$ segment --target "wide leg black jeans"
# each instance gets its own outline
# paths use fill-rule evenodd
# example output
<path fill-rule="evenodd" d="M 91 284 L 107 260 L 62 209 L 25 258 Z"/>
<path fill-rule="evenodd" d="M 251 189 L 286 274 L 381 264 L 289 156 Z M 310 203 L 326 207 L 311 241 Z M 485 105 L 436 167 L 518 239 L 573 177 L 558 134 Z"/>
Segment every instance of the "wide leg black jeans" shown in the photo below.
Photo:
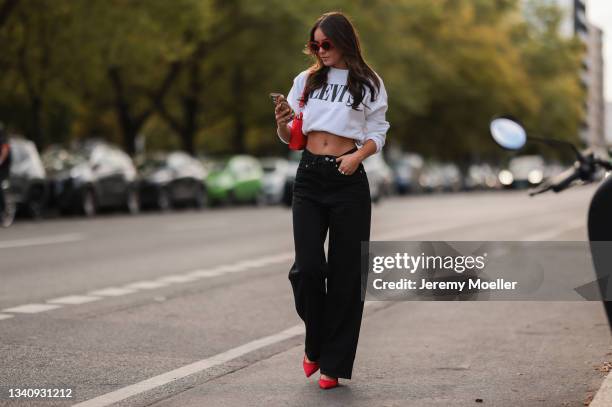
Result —
<path fill-rule="evenodd" d="M 350 379 L 356 352 L 364 304 L 361 298 L 361 241 L 370 241 L 371 200 L 367 175 L 362 163 L 350 176 L 339 173 L 339 166 L 334 155 L 317 155 L 305 149 L 298 167 L 293 189 L 292 213 L 295 248 L 295 261 L 289 272 L 297 313 L 304 322 L 306 330 L 305 352 L 309 360 L 319 361 L 321 374 Z M 324 242 L 329 229 L 329 237 L 327 262 L 324 250 Z M 341 155 L 357 151 L 356 147 Z"/>

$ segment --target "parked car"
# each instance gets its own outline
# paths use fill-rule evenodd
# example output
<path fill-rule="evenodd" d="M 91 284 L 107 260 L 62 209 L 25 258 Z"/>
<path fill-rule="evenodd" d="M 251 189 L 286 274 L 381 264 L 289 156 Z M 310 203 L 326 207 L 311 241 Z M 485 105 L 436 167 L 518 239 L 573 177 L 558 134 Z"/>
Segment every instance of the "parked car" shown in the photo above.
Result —
<path fill-rule="evenodd" d="M 212 170 L 207 174 L 206 181 L 209 202 L 212 204 L 227 203 L 239 203 L 250 202 L 259 205 L 264 203 L 264 195 L 262 189 L 262 184 L 263 170 L 258 160 L 252 156 L 244 154 L 220 159 L 213 162 Z"/>
<path fill-rule="evenodd" d="M 443 190 L 443 186 L 444 182 L 443 177 L 444 177 L 441 165 L 435 162 L 429 162 L 424 165 L 421 173 L 419 177 L 419 185 L 421 189 L 425 192 L 439 192 Z"/>
<path fill-rule="evenodd" d="M 508 188 L 525 188 L 539 184 L 544 180 L 545 163 L 542 157 L 538 155 L 525 155 L 514 157 L 510 160 L 507 168 L 499 172 L 498 178 L 502 185 Z"/>
<path fill-rule="evenodd" d="M 36 218 L 41 216 L 46 204 L 48 192 L 45 170 L 39 154 L 35 144 L 31 141 L 19 136 L 12 136 L 9 140 L 11 152 L 11 161 L 9 177 L 9 192 L 16 205 L 16 209 L 29 215 Z"/>
<path fill-rule="evenodd" d="M 431 161 L 425 164 L 419 178 L 419 184 L 424 191 L 429 192 L 455 192 L 461 190 L 463 186 L 463 182 L 460 170 L 455 163 L 443 163 L 435 161 Z"/>
<path fill-rule="evenodd" d="M 380 168 L 382 176 L 382 186 L 381 191 L 383 196 L 389 196 L 395 194 L 395 176 L 392 168 L 387 162 L 382 155 L 378 154 L 380 157 Z"/>
<path fill-rule="evenodd" d="M 481 190 L 499 188 L 500 184 L 497 175 L 497 171 L 490 165 L 486 163 L 473 163 L 468 168 L 464 184 L 466 189 L 471 190 Z"/>
<path fill-rule="evenodd" d="M 461 172 L 456 164 L 452 163 L 446 163 L 442 165 L 443 183 L 443 191 L 448 192 L 455 192 L 460 191 L 463 187 L 463 178 Z"/>
<path fill-rule="evenodd" d="M 52 197 L 51 202 L 62 213 L 69 213 L 78 212 L 87 216 L 92 216 L 101 209 L 112 208 L 121 208 L 131 213 L 137 213 L 140 209 L 136 169 L 130 157 L 118 147 L 102 141 L 94 140 L 89 140 L 78 145 L 74 148 L 69 150 L 55 147 L 44 153 L 43 158 L 49 177 Z"/>
<path fill-rule="evenodd" d="M 175 151 L 168 153 L 157 153 L 145 156 L 139 157 L 137 161 L 137 167 L 139 171 L 139 189 L 141 206 L 147 208 L 157 208 L 165 211 L 180 205 L 191 205 L 197 208 L 202 208 L 207 205 L 207 193 L 204 181 L 206 177 L 206 171 L 200 161 L 181 151 Z"/>
<path fill-rule="evenodd" d="M 271 204 L 277 204 L 281 202 L 286 192 L 285 190 L 288 170 L 290 165 L 288 160 L 284 158 L 274 157 L 265 157 L 260 160 L 264 172 L 263 177 L 263 192 L 266 203 Z"/>
<path fill-rule="evenodd" d="M 382 196 L 389 195 L 393 189 L 393 177 L 391 168 L 385 162 L 382 154 L 378 153 L 368 157 L 362 162 L 367 175 L 371 198 L 372 202 L 377 203 Z M 292 195 L 293 185 L 297 171 L 298 166 L 301 159 L 302 150 L 291 150 L 289 154 L 287 162 L 283 196 L 282 201 L 286 206 L 292 206 Z"/>
<path fill-rule="evenodd" d="M 389 188 L 390 179 L 388 177 L 387 166 L 380 152 L 367 157 L 362 163 L 366 172 L 370 190 L 371 202 L 378 203 L 383 195 L 386 195 Z"/>
<path fill-rule="evenodd" d="M 292 203 L 293 190 L 293 186 L 299 164 L 303 150 L 290 150 L 288 154 L 288 164 L 286 174 L 286 178 L 283 197 L 282 202 L 287 206 L 291 207 Z"/>
<path fill-rule="evenodd" d="M 405 194 L 411 192 L 418 192 L 422 191 L 422 187 L 419 181 L 423 168 L 424 162 L 423 158 L 419 154 L 413 153 L 406 153 L 397 160 L 393 162 L 393 167 L 395 187 L 396 191 L 400 194 Z"/>

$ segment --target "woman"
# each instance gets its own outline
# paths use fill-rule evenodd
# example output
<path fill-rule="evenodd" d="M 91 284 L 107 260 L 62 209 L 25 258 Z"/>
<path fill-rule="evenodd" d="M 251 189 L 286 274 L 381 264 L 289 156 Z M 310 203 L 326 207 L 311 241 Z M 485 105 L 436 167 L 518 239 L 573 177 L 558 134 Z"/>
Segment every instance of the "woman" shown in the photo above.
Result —
<path fill-rule="evenodd" d="M 350 379 L 357 346 L 364 303 L 361 296 L 361 241 L 370 241 L 371 203 L 368 180 L 362 162 L 367 156 L 381 152 L 389 125 L 385 118 L 387 107 L 387 96 L 382 79 L 367 64 L 362 57 L 358 35 L 348 18 L 338 11 L 322 14 L 310 31 L 310 40 L 304 52 L 313 56 L 316 61 L 313 66 L 297 75 L 286 101 L 281 97 L 276 104 L 277 135 L 285 143 L 289 142 L 292 113 L 298 112 L 300 95 L 304 96 L 302 132 L 307 136 L 307 143 L 301 158 L 294 183 L 292 210 L 296 258 L 289 275 L 295 298 L 296 310 L 306 326 L 305 354 L 302 362 L 307 378 L 320 368 L 319 386 L 324 389 L 336 387 L 340 377 Z M 329 228 L 328 260 L 325 259 L 324 242 Z"/>

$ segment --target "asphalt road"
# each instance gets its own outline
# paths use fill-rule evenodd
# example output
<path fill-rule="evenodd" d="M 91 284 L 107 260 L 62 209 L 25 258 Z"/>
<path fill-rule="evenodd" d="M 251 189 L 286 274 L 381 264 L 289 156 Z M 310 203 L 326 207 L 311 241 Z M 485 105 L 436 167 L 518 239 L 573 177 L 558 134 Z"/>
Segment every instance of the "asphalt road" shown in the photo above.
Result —
<path fill-rule="evenodd" d="M 600 367 L 612 360 L 610 334 L 600 302 L 440 302 L 367 302 L 352 381 L 340 379 L 341 387 L 326 391 L 317 388 L 318 373 L 306 379 L 301 369 L 303 330 L 295 310 L 287 273 L 293 260 L 293 241 L 290 209 L 282 207 L 253 208 L 244 206 L 169 213 L 147 213 L 134 216 L 106 214 L 92 219 L 51 219 L 38 222 L 20 221 L 0 233 L 0 405 L 69 405 L 90 400 L 82 405 L 161 406 L 308 406 L 318 404 L 345 406 L 583 406 L 604 379 Z M 372 240 L 586 240 L 586 216 L 593 185 L 531 198 L 523 191 L 484 192 L 395 197 L 373 206 Z M 72 388 L 72 401 L 8 400 L 8 388 Z"/>

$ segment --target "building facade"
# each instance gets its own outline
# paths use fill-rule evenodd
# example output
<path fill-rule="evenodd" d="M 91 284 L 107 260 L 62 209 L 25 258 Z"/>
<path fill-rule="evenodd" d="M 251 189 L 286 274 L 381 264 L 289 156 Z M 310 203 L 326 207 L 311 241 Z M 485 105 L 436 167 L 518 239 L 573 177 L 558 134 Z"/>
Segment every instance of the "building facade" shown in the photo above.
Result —
<path fill-rule="evenodd" d="M 564 11 L 564 17 L 560 29 L 561 34 L 567 37 L 576 35 L 586 46 L 587 51 L 582 63 L 581 82 L 587 92 L 587 99 L 585 103 L 586 114 L 580 130 L 580 138 L 589 147 L 601 154 L 607 154 L 606 125 L 606 106 L 604 98 L 604 71 L 603 48 L 603 30 L 589 22 L 587 18 L 587 0 L 552 0 Z"/>
<path fill-rule="evenodd" d="M 587 0 L 539 0 L 545 3 L 557 5 L 564 14 L 559 29 L 560 34 L 567 38 L 575 36 L 585 44 L 587 51 L 584 57 L 580 74 L 581 82 L 586 91 L 587 97 L 584 103 L 585 116 L 580 128 L 579 138 L 589 147 L 601 154 L 607 155 L 607 145 L 611 144 L 606 140 L 606 106 L 604 98 L 604 86 L 603 31 L 588 21 L 587 16 Z M 522 0 L 523 4 L 527 0 Z"/>

